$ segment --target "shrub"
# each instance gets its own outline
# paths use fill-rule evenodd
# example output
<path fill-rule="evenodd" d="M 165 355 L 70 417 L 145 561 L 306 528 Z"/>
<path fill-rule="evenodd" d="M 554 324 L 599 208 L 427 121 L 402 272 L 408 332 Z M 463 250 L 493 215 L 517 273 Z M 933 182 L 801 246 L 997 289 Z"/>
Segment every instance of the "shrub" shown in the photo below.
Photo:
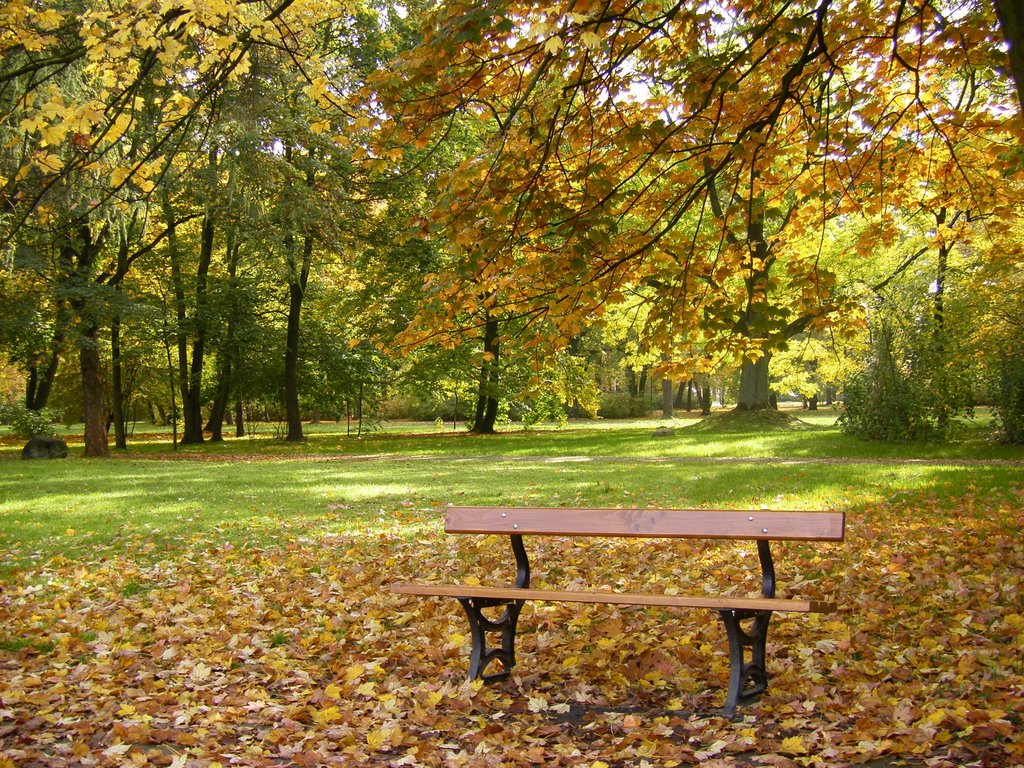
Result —
<path fill-rule="evenodd" d="M 19 406 L 12 406 L 6 414 L 6 419 L 9 423 L 13 434 L 24 439 L 28 439 L 35 435 L 56 436 L 56 422 L 59 416 L 49 409 L 44 409 L 36 411 Z"/>
<path fill-rule="evenodd" d="M 617 392 L 615 393 L 601 393 L 600 406 L 598 414 L 601 418 L 612 419 L 620 419 L 640 417 L 648 415 L 650 411 L 646 396 L 633 396 L 625 392 Z"/>
<path fill-rule="evenodd" d="M 1000 356 L 995 367 L 995 377 L 992 406 L 994 415 L 1000 431 L 1000 437 L 1007 442 L 1017 444 L 1024 444 L 1024 351 L 1019 346 Z"/>
<path fill-rule="evenodd" d="M 518 404 L 517 415 L 525 426 L 532 426 L 542 422 L 552 421 L 556 422 L 561 426 L 565 426 L 568 422 L 568 415 L 564 406 L 557 394 L 549 390 L 540 393 L 529 399 Z"/>
<path fill-rule="evenodd" d="M 868 439 L 891 441 L 944 438 L 950 417 L 971 413 L 969 388 L 963 384 L 964 376 L 958 373 L 947 355 L 938 354 L 927 333 L 898 337 L 887 323 L 881 323 L 874 331 L 871 349 L 862 366 L 844 382 L 844 407 L 838 423 L 844 432 Z"/>

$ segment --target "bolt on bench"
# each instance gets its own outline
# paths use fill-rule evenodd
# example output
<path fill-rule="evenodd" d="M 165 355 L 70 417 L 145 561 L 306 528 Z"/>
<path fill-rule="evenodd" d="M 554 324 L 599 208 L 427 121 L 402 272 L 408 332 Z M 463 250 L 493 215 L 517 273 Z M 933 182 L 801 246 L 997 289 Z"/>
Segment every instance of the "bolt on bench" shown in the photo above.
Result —
<path fill-rule="evenodd" d="M 765 691 L 768 678 L 765 661 L 768 625 L 773 612 L 831 612 L 836 606 L 823 601 L 775 598 L 776 578 L 769 541 L 842 541 L 845 530 L 844 512 L 829 511 L 519 508 L 448 506 L 444 525 L 447 533 L 509 534 L 518 574 L 513 587 L 490 587 L 466 585 L 393 584 L 390 591 L 403 595 L 455 597 L 463 607 L 471 625 L 472 648 L 469 671 L 470 679 L 496 680 L 506 677 L 515 664 L 515 634 L 521 608 L 529 600 L 716 609 L 725 625 L 730 655 L 730 675 L 725 707 L 727 713 Z M 565 591 L 530 588 L 530 565 L 522 536 L 561 536 L 671 538 L 745 540 L 756 541 L 761 573 L 761 597 L 746 598 L 601 591 Z M 504 606 L 504 612 L 495 620 L 484 615 L 483 610 Z M 488 632 L 500 633 L 500 647 L 488 647 Z M 503 669 L 496 673 L 484 674 L 489 664 L 498 659 Z"/>

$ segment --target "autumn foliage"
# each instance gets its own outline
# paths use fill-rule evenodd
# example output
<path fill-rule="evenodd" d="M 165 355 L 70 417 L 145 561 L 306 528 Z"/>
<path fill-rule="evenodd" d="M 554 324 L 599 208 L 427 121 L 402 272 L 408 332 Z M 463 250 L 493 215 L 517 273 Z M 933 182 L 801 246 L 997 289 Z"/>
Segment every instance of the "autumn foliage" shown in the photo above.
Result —
<path fill-rule="evenodd" d="M 565 337 L 592 323 L 628 296 L 649 308 L 644 342 L 672 358 L 687 349 L 710 357 L 756 358 L 810 328 L 848 328 L 859 312 L 855 288 L 836 283 L 836 255 L 823 246 L 830 221 L 868 221 L 855 253 L 861 258 L 899 239 L 909 217 L 943 215 L 932 236 L 935 245 L 957 241 L 983 217 L 990 236 L 1014 220 L 1016 161 L 1010 151 L 1021 128 L 1009 82 L 1000 75 L 1005 62 L 1004 40 L 989 3 L 965 4 L 945 13 L 936 4 L 799 2 L 779 6 L 737 0 L 713 4 L 582 1 L 550 4 L 448 2 L 427 25 L 424 43 L 403 57 L 390 79 L 396 143 L 434 141 L 460 119 L 478 124 L 479 148 L 448 176 L 422 230 L 444 238 L 453 264 L 428 280 L 428 294 L 438 300 L 422 313 L 429 327 L 464 324 L 474 311 L 547 318 Z"/>
<path fill-rule="evenodd" d="M 769 641 L 771 684 L 768 693 L 729 722 L 718 714 L 728 661 L 720 624 L 712 613 L 533 604 L 523 612 L 520 664 L 510 682 L 488 687 L 465 682 L 467 642 L 464 618 L 455 601 L 405 598 L 387 593 L 386 584 L 399 577 L 446 581 L 472 572 L 504 584 L 509 578 L 505 543 L 484 537 L 444 537 L 439 514 L 428 504 L 398 507 L 361 532 L 319 538 L 298 526 L 282 532 L 281 546 L 233 546 L 198 537 L 166 553 L 152 541 L 136 540 L 135 553 L 92 564 L 59 559 L 14 576 L 0 591 L 0 766 L 279 766 L 284 765 L 477 766 L 843 766 L 847 765 L 1008 766 L 1024 764 L 1024 691 L 1021 506 L 970 498 L 954 502 L 920 498 L 850 510 L 845 544 L 784 546 L 780 560 L 780 590 L 838 602 L 836 615 L 775 616 Z M 736 586 L 738 545 L 615 541 L 585 543 L 555 539 L 528 543 L 541 582 L 720 591 Z M 418 540 L 403 533 L 413 524 L 429 532 Z"/>

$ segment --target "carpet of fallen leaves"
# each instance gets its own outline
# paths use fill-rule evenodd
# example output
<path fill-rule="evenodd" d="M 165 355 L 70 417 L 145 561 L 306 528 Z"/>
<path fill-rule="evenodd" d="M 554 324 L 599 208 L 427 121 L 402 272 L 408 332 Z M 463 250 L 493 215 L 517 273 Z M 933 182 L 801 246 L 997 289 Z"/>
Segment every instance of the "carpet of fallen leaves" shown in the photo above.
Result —
<path fill-rule="evenodd" d="M 196 539 L 161 554 L 141 539 L 133 553 L 88 564 L 64 560 L 16 573 L 0 587 L 0 766 L 459 766 L 932 766 L 1024 766 L 1024 606 L 1021 594 L 1024 554 L 1021 505 L 968 500 L 893 504 L 849 511 L 846 543 L 777 546 L 780 593 L 836 601 L 841 608 L 832 615 L 778 614 L 773 619 L 769 643 L 771 683 L 767 693 L 730 720 L 720 713 L 728 665 L 723 629 L 714 613 L 535 603 L 526 608 L 520 621 L 519 664 L 509 681 L 487 686 L 466 682 L 467 627 L 456 601 L 392 596 L 385 587 L 395 580 L 509 582 L 507 542 L 479 536 L 444 536 L 438 513 L 412 504 L 389 512 L 382 526 L 350 534 L 321 536 L 297 529 L 282 531 L 280 546 L 240 546 Z M 757 558 L 748 547 L 695 542 L 575 541 L 557 539 L 528 541 L 538 585 L 747 593 Z"/>

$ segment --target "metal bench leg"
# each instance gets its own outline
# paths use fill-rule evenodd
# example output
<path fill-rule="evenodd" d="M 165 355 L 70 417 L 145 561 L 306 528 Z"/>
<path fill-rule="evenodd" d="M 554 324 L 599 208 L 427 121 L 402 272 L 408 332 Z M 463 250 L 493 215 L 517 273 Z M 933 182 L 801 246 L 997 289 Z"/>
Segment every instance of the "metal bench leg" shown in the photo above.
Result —
<path fill-rule="evenodd" d="M 725 709 L 729 714 L 734 713 L 738 704 L 746 702 L 763 693 L 767 689 L 766 652 L 766 641 L 771 611 L 756 611 L 723 610 L 719 611 L 725 625 L 728 638 L 730 654 L 730 676 Z M 749 630 L 745 629 L 741 622 L 753 620 Z M 750 661 L 746 660 L 746 648 L 750 648 Z"/>
<path fill-rule="evenodd" d="M 518 618 L 524 602 L 520 600 L 512 601 L 475 598 L 458 598 L 469 620 L 472 642 L 469 672 L 469 679 L 482 679 L 488 682 L 500 680 L 507 678 L 515 664 L 515 637 Z M 487 648 L 487 632 L 501 632 L 501 648 Z M 505 605 L 505 610 L 499 618 L 492 620 L 483 614 L 483 609 Z M 499 660 L 503 668 L 501 672 L 485 674 L 486 669 L 493 660 Z"/>

